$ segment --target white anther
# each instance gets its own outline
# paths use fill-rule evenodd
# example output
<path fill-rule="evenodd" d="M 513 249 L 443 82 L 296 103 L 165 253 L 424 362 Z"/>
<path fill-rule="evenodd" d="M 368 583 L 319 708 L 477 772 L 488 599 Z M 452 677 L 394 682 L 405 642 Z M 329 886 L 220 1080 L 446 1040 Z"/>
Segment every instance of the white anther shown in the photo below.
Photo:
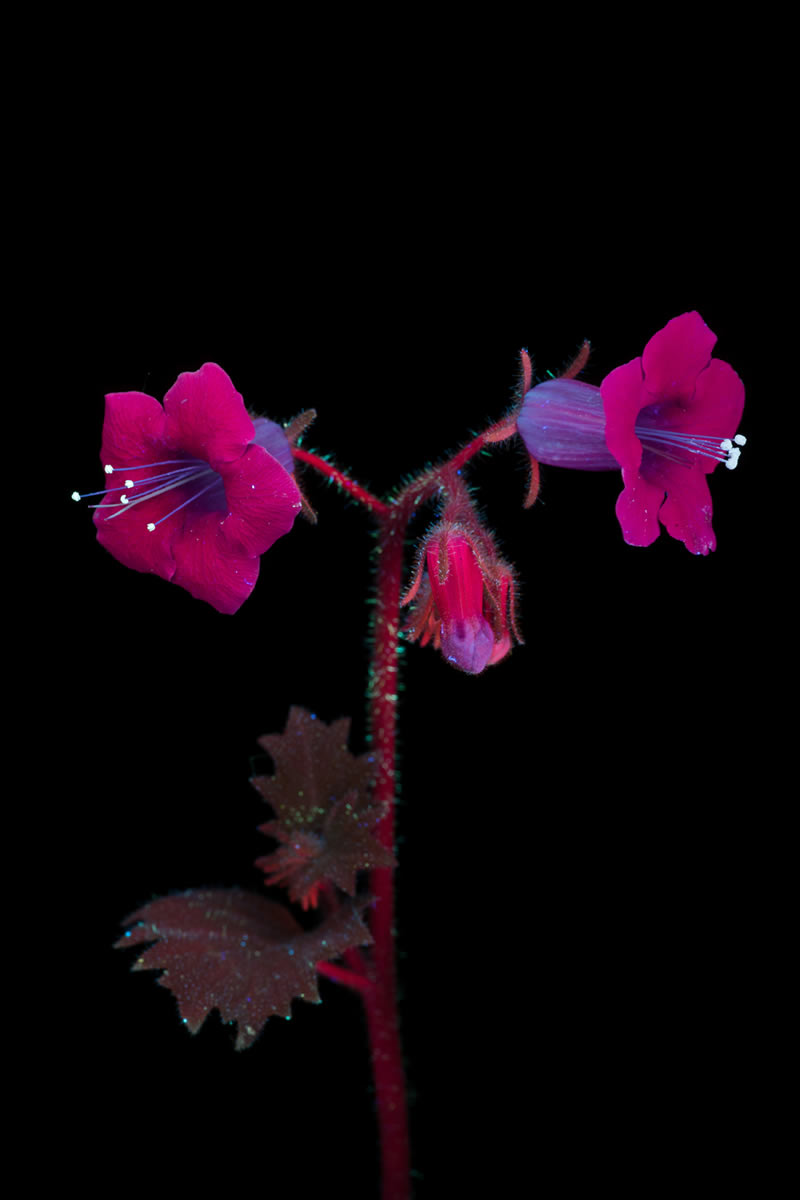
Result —
<path fill-rule="evenodd" d="M 114 468 L 112 465 L 106 464 L 104 468 L 105 473 L 110 475 L 114 472 Z"/>
<path fill-rule="evenodd" d="M 126 504 L 130 501 L 128 501 L 128 498 L 124 493 L 120 495 L 120 501 L 122 504 Z"/>
<path fill-rule="evenodd" d="M 151 532 L 155 530 L 155 524 L 151 522 L 147 524 L 147 530 Z"/>
<path fill-rule="evenodd" d="M 75 501 L 80 501 L 81 497 L 79 493 L 75 491 L 71 494 L 71 498 Z"/>
<path fill-rule="evenodd" d="M 128 488 L 132 488 L 134 487 L 134 483 L 135 481 L 128 479 L 127 479 L 123 482 L 125 482 L 125 486 Z"/>
<path fill-rule="evenodd" d="M 725 466 L 732 471 L 737 465 L 741 452 L 741 446 L 745 445 L 747 440 L 743 435 L 737 434 L 733 439 L 725 438 L 720 443 L 720 449 L 726 453 Z"/>

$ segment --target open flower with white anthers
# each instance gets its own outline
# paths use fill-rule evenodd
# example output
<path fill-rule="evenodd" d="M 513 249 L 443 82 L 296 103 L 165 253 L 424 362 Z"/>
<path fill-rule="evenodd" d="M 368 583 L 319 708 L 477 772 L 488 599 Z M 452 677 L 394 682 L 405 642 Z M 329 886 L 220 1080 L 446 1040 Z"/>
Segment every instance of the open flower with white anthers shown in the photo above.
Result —
<path fill-rule="evenodd" d="M 589 470 L 621 469 L 624 487 L 615 508 L 626 543 L 647 546 L 660 534 L 659 520 L 673 537 L 682 541 L 692 553 L 706 555 L 717 545 L 711 524 L 712 504 L 706 476 L 720 463 L 735 469 L 746 438 L 736 432 L 744 406 L 744 385 L 730 364 L 710 356 L 717 338 L 697 312 L 688 312 L 671 320 L 648 341 L 641 356 L 611 371 L 598 388 L 570 378 L 548 380 L 527 392 L 518 419 L 518 429 L 531 456 L 540 463 Z"/>
<path fill-rule="evenodd" d="M 252 420 L 226 372 L 209 362 L 196 371 L 181 374 L 165 396 L 163 406 L 152 396 L 137 392 L 107 394 L 101 453 L 107 483 L 93 514 L 99 542 L 125 565 L 172 581 L 223 613 L 235 613 L 251 592 L 258 576 L 260 555 L 291 528 L 303 502 L 294 477 L 291 443 L 279 425 L 264 418 Z"/>

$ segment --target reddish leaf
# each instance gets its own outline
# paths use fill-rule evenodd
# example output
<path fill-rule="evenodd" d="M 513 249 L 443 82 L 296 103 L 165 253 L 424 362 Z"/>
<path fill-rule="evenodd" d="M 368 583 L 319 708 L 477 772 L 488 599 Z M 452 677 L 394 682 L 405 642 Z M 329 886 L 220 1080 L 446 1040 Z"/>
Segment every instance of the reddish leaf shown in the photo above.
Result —
<path fill-rule="evenodd" d="M 356 792 L 351 791 L 332 804 L 322 823 L 321 833 L 312 833 L 282 827 L 278 821 L 268 822 L 258 828 L 282 843 L 276 850 L 256 860 L 256 865 L 265 871 L 267 884 L 282 884 L 288 887 L 291 901 L 302 902 L 304 909 L 316 903 L 319 890 L 324 881 L 331 882 L 352 896 L 356 895 L 356 872 L 380 866 L 394 866 L 394 857 L 370 832 L 379 819 L 380 812 L 372 806 L 359 807 Z"/>
<path fill-rule="evenodd" d="M 305 932 L 284 907 L 257 894 L 235 889 L 192 890 L 155 900 L 136 911 L 122 923 L 136 926 L 115 943 L 116 948 L 155 941 L 136 961 L 132 970 L 163 969 L 157 983 L 170 989 L 177 1000 L 181 1017 L 191 1033 L 196 1033 L 211 1010 L 217 1008 L 225 1022 L 237 1022 L 236 1050 L 244 1049 L 253 1042 L 271 1015 L 290 1017 L 292 999 L 298 997 L 315 1004 L 320 1002 L 316 981 L 316 964 L 339 956 L 347 949 L 372 943 L 372 939 L 355 905 L 344 903 L 313 931 Z"/>
<path fill-rule="evenodd" d="M 358 870 L 394 866 L 394 856 L 371 833 L 383 814 L 369 803 L 368 791 L 373 775 L 371 755 L 353 755 L 346 746 L 351 721 L 346 717 L 327 725 L 300 707 L 293 706 L 283 734 L 266 735 L 258 741 L 275 761 L 276 775 L 253 777 L 252 783 L 274 810 L 277 818 L 258 827 L 282 844 L 274 851 L 256 860 L 270 884 L 281 883 L 289 889 L 290 898 L 306 907 L 316 904 L 320 887 L 328 881 L 354 896 Z"/>
<path fill-rule="evenodd" d="M 280 824 L 285 828 L 306 829 L 326 814 L 332 801 L 355 789 L 365 799 L 373 774 L 373 767 L 368 754 L 357 756 L 346 749 L 351 719 L 342 718 L 327 725 L 301 707 L 291 706 L 284 734 L 265 735 L 257 740 L 275 762 L 275 776 L 257 776 L 251 781 L 275 812 Z"/>

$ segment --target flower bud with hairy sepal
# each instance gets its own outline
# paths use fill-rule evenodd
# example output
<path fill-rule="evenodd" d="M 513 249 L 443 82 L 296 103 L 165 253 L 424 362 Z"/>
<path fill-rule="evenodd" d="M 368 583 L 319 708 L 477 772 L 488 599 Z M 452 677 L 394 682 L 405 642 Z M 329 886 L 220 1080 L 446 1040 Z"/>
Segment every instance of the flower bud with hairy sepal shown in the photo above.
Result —
<path fill-rule="evenodd" d="M 506 655 L 512 646 L 511 629 L 520 642 L 513 613 L 514 581 L 512 569 L 497 557 L 490 539 L 483 531 L 470 529 L 461 523 L 444 521 L 432 530 L 423 543 L 414 580 L 402 602 L 416 601 L 405 631 L 409 641 L 419 640 L 422 646 L 432 642 L 452 665 L 470 674 L 477 674 Z"/>

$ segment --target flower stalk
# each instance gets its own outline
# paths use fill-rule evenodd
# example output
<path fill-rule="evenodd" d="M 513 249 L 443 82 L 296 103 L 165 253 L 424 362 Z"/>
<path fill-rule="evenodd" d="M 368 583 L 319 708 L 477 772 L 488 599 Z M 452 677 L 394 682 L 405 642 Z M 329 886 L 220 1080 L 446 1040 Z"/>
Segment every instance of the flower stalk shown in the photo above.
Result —
<path fill-rule="evenodd" d="M 374 942 L 371 959 L 374 987 L 363 994 L 371 1051 L 380 1137 L 383 1200 L 404 1200 L 409 1194 L 409 1149 L 405 1074 L 398 1026 L 396 960 L 394 945 L 395 901 L 392 868 L 377 868 L 371 873 L 370 885 L 374 903 L 371 911 L 370 928 Z M 373 642 L 369 698 L 369 722 L 371 745 L 376 757 L 374 802 L 384 814 L 375 831 L 379 842 L 391 850 L 395 837 L 396 754 L 396 716 L 398 693 L 400 602 L 407 509 L 402 507 L 380 515 Z"/>

